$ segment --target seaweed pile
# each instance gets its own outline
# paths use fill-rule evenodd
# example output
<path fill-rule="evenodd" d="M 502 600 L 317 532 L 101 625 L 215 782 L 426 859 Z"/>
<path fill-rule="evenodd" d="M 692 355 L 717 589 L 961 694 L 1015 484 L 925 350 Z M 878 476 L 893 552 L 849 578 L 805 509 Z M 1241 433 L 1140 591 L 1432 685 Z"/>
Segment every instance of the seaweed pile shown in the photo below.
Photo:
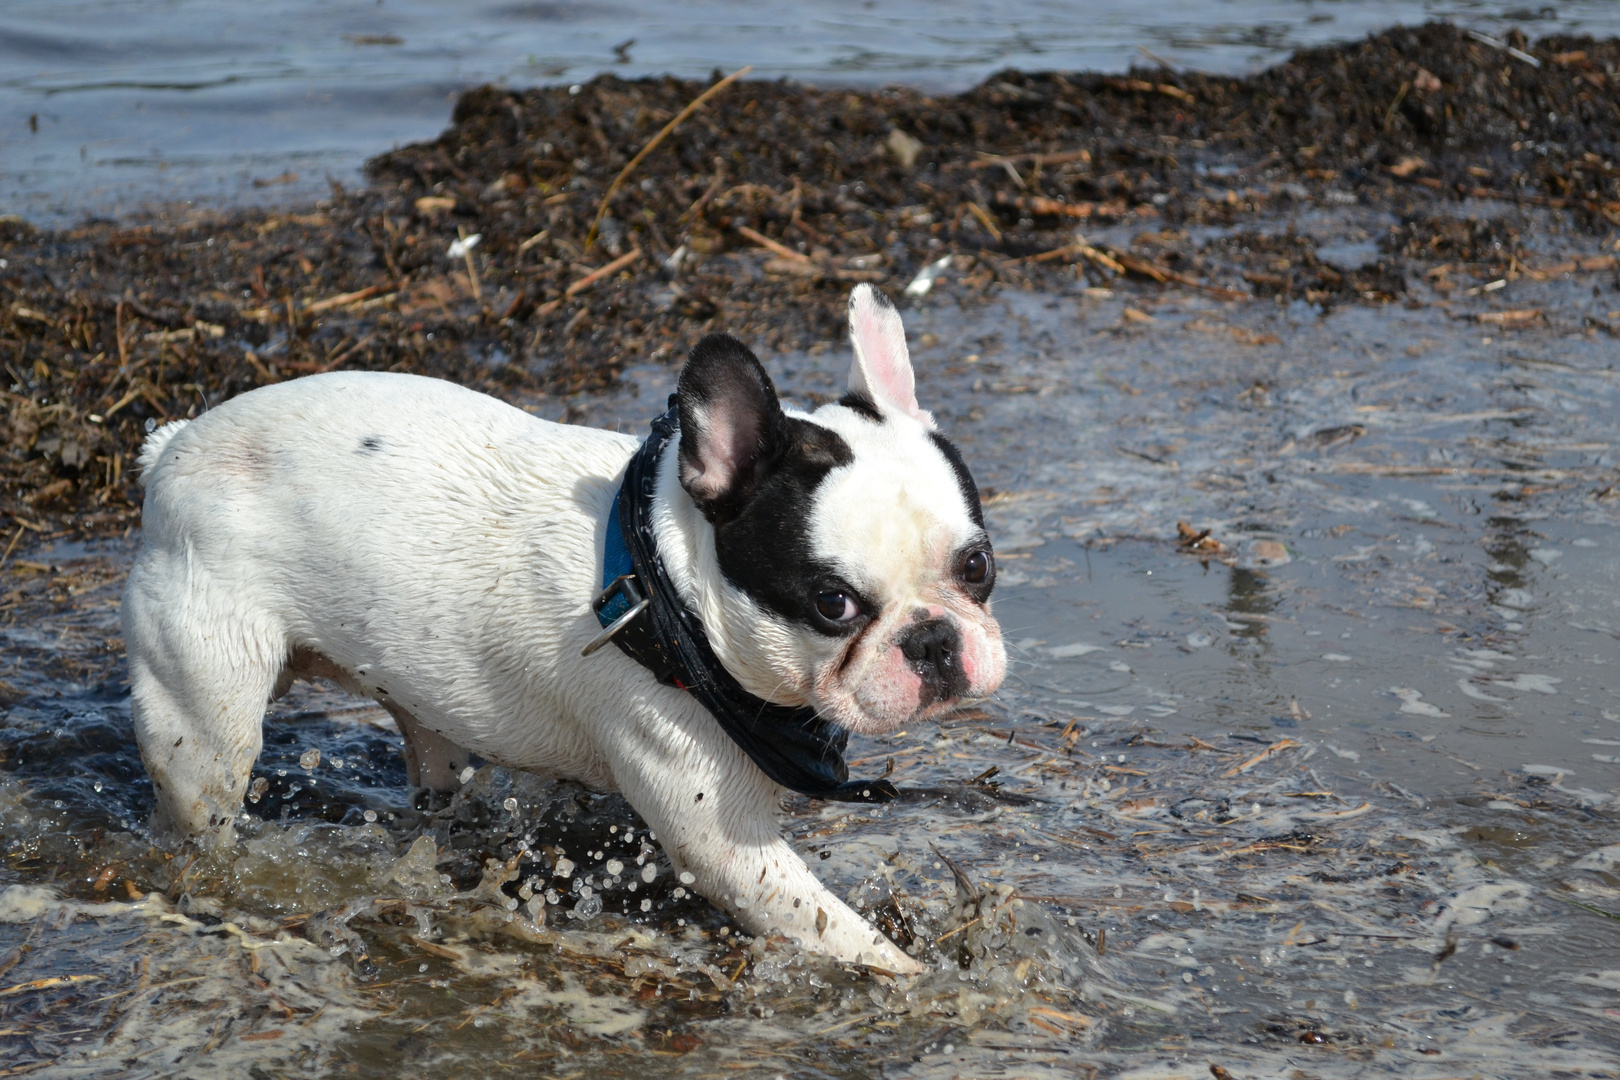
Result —
<path fill-rule="evenodd" d="M 1505 217 L 1477 220 L 1482 205 L 1567 212 L 1574 227 L 1603 232 L 1620 223 L 1620 42 L 1561 37 L 1497 40 L 1436 24 L 1389 30 L 1354 44 L 1303 51 L 1268 72 L 1242 79 L 1143 68 L 1126 76 L 1001 73 L 962 95 L 810 88 L 787 82 L 735 82 L 680 125 L 614 189 L 634 155 L 706 87 L 686 80 L 599 78 L 577 87 L 469 90 L 441 138 L 374 158 L 364 190 L 338 190 L 306 213 L 168 211 L 138 223 L 97 221 L 52 233 L 0 218 L 0 544 L 128 530 L 139 515 L 133 464 L 144 431 L 270 381 L 340 368 L 408 371 L 447 377 L 518 402 L 608 387 L 629 363 L 678 359 L 701 333 L 725 328 L 770 351 L 836 338 L 849 282 L 907 283 L 926 266 L 964 298 L 1000 284 L 1070 289 L 1117 276 L 1195 288 L 1229 300 L 1270 295 L 1320 304 L 1387 302 L 1402 295 L 1407 274 L 1443 264 L 1461 273 L 1514 271 L 1521 232 Z M 1191 248 L 1185 229 L 1199 224 L 1261 235 L 1267 218 L 1303 207 L 1375 206 L 1403 221 L 1368 266 L 1336 267 L 1292 249 L 1286 237 Z M 1089 244 L 1081 233 L 1116 222 L 1160 231 L 1130 251 Z"/>

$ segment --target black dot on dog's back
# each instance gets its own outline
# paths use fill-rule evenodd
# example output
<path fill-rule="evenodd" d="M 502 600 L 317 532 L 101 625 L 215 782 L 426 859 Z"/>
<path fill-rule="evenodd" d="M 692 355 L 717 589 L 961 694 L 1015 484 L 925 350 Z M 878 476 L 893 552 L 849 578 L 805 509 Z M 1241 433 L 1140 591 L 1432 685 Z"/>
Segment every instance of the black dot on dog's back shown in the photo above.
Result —
<path fill-rule="evenodd" d="M 359 452 L 366 453 L 373 453 L 380 452 L 382 448 L 382 442 L 380 436 L 366 436 L 360 441 Z"/>

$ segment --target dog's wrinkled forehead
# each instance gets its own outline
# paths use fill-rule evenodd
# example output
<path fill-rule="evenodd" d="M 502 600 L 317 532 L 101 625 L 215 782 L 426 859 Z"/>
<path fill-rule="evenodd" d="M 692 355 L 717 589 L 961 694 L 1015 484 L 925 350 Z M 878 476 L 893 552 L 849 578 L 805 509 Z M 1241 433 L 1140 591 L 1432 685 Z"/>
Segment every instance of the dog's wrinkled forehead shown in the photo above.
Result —
<path fill-rule="evenodd" d="M 858 405 L 825 405 L 812 418 L 838 434 L 852 450 L 850 463 L 831 470 L 819 486 L 810 513 L 810 547 L 858 583 L 897 583 L 924 574 L 937 574 L 963 547 L 984 539 L 984 523 L 977 490 L 956 448 L 935 430 L 910 417 L 896 414 L 872 415 Z"/>

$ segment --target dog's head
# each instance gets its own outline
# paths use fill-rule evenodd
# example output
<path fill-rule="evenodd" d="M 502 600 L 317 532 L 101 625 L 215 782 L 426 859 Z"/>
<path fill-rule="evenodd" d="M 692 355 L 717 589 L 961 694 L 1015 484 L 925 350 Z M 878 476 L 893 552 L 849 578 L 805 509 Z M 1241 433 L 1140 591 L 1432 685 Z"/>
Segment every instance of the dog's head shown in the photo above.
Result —
<path fill-rule="evenodd" d="M 806 703 L 854 732 L 878 733 L 939 714 L 962 699 L 987 695 L 1000 686 L 1007 665 L 1000 630 L 989 609 L 997 569 L 976 486 L 956 449 L 916 403 L 913 374 L 899 313 L 879 292 L 863 284 L 852 293 L 849 310 L 854 357 L 846 396 L 809 414 L 783 411 L 770 378 L 751 352 L 733 337 L 712 335 L 695 346 L 679 382 L 679 481 L 713 530 L 714 554 L 723 581 L 704 583 L 719 593 L 705 620 L 718 654 L 744 686 L 757 695 L 785 703 Z"/>

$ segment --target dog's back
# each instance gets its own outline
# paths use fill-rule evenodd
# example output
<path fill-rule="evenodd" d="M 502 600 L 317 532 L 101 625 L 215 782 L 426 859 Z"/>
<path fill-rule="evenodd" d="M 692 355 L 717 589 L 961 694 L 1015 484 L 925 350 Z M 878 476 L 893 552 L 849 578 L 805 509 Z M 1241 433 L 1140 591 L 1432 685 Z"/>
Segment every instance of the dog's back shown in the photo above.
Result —
<path fill-rule="evenodd" d="M 533 730 L 513 719 L 536 703 L 491 698 L 490 687 L 512 687 L 512 679 L 480 678 L 479 664 L 543 668 L 554 653 L 518 613 L 531 611 L 538 592 L 554 605 L 588 614 L 602 520 L 634 441 L 611 433 L 546 423 L 483 395 L 441 381 L 397 374 L 335 373 L 263 388 L 233 400 L 192 421 L 167 424 L 149 436 L 141 456 L 145 495 L 142 548 L 129 577 L 123 610 L 137 736 L 159 794 L 159 822 L 189 837 L 227 830 L 258 754 L 264 705 L 287 674 L 326 674 L 390 707 L 407 735 L 448 763 L 456 747 L 435 744 L 434 730 L 487 731 L 503 757 L 574 758 L 589 743 L 568 732 Z M 532 746 L 511 733 L 522 727 Z"/>

